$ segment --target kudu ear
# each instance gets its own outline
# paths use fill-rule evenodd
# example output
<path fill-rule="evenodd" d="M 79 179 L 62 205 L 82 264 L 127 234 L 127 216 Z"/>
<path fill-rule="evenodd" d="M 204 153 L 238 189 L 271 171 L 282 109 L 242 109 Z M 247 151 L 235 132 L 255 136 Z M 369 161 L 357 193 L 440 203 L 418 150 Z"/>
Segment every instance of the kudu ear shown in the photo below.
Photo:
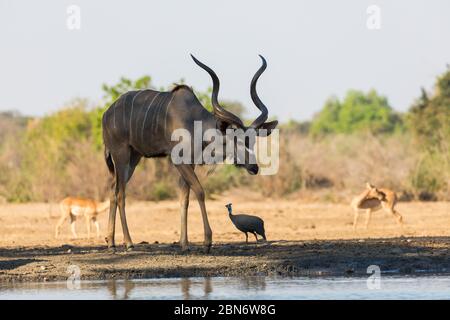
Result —
<path fill-rule="evenodd" d="M 217 120 L 217 129 L 224 134 L 225 134 L 227 129 L 232 126 L 230 123 L 220 120 Z"/>
<path fill-rule="evenodd" d="M 278 124 L 278 121 L 276 120 L 272 121 L 271 121 L 263 123 L 257 130 L 257 135 L 260 136 L 268 136 L 271 134 L 273 129 L 275 129 Z M 266 131 L 261 131 L 259 130 L 263 129 Z"/>
<path fill-rule="evenodd" d="M 242 128 L 239 126 L 235 124 L 231 123 L 227 121 L 221 120 L 216 118 L 217 125 L 217 129 L 223 133 L 221 134 L 225 134 L 227 129 L 241 129 L 245 132 L 246 128 Z"/>

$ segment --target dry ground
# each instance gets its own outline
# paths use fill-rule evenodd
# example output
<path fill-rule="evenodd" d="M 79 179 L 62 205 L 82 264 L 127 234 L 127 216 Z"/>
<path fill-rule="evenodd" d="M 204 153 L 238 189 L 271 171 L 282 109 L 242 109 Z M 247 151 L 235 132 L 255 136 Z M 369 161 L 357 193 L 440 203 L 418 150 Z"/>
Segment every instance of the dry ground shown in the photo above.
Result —
<path fill-rule="evenodd" d="M 200 212 L 196 201 L 192 198 L 189 216 L 189 240 L 194 243 L 189 252 L 183 254 L 175 243 L 179 240 L 180 220 L 178 201 L 146 202 L 127 202 L 127 213 L 130 231 L 136 247 L 133 252 L 124 252 L 121 247 L 115 255 L 106 251 L 103 238 L 87 240 L 84 219 L 77 222 L 77 229 L 80 239 L 71 239 L 68 222 L 64 225 L 60 239 L 53 239 L 54 227 L 59 215 L 58 206 L 45 204 L 12 204 L 0 205 L 0 281 L 25 280 L 47 280 L 66 279 L 68 265 L 79 265 L 83 279 L 128 278 L 170 276 L 232 275 L 276 274 L 287 275 L 326 275 L 365 274 L 367 266 L 377 263 L 383 271 L 396 271 L 402 273 L 426 272 L 443 273 L 450 272 L 450 203 L 442 202 L 421 203 L 417 202 L 399 203 L 397 208 L 404 215 L 405 226 L 399 227 L 392 216 L 380 211 L 374 213 L 368 230 L 364 229 L 365 214 L 360 215 L 360 225 L 355 233 L 352 229 L 352 213 L 348 205 L 342 204 L 312 203 L 290 200 L 253 199 L 244 201 L 236 194 L 207 202 L 214 243 L 211 254 L 205 254 L 201 246 L 203 231 Z M 254 244 L 244 245 L 245 236 L 234 228 L 229 219 L 224 205 L 230 200 L 234 202 L 234 211 L 258 215 L 265 220 L 266 232 L 269 242 Z M 107 214 L 103 213 L 99 219 L 103 233 L 106 228 Z M 121 243 L 121 229 L 119 220 L 116 228 L 117 244 Z"/>

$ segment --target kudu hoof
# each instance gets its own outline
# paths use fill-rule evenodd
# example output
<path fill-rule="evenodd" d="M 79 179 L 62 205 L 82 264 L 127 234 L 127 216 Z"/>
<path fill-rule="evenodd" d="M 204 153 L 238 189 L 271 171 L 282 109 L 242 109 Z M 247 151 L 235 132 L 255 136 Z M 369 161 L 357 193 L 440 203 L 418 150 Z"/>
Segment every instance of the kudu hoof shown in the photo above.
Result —
<path fill-rule="evenodd" d="M 129 252 L 133 251 L 134 250 L 134 246 L 131 244 L 127 244 L 126 247 L 126 251 Z"/>
<path fill-rule="evenodd" d="M 182 253 L 186 253 L 191 251 L 189 245 L 180 245 L 180 248 Z"/>
<path fill-rule="evenodd" d="M 108 252 L 113 254 L 116 253 L 116 247 L 114 246 L 109 246 L 107 249 Z"/>
<path fill-rule="evenodd" d="M 209 244 L 205 245 L 205 253 L 208 254 L 210 253 L 212 244 Z"/>

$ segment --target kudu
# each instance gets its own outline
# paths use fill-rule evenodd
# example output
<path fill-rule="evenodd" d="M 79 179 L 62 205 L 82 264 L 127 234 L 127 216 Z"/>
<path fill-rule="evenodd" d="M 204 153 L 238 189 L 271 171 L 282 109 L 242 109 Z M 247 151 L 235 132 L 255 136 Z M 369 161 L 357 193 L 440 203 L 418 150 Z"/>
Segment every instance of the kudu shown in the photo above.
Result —
<path fill-rule="evenodd" d="M 208 112 L 202 105 L 190 87 L 183 85 L 178 85 L 169 92 L 161 92 L 150 90 L 131 91 L 124 94 L 115 101 L 105 112 L 102 119 L 103 135 L 105 147 L 105 157 L 108 168 L 113 177 L 110 198 L 110 208 L 107 239 L 108 247 L 114 250 L 115 220 L 117 205 L 119 209 L 126 249 L 133 247 L 127 224 L 125 210 L 125 192 L 126 186 L 141 158 L 163 157 L 171 155 L 172 150 L 179 141 L 172 141 L 171 136 L 175 129 L 185 129 L 194 137 L 194 122 L 201 121 L 203 131 L 210 129 L 218 130 L 222 133 L 239 129 L 245 132 L 251 128 L 256 134 L 269 135 L 277 125 L 277 121 L 266 122 L 268 115 L 268 110 L 259 98 L 256 91 L 257 80 L 264 71 L 267 65 L 265 60 L 261 55 L 262 65 L 255 74 L 251 82 L 250 91 L 252 100 L 261 113 L 249 127 L 245 126 L 240 118 L 223 108 L 218 102 L 219 80 L 214 71 L 191 55 L 194 62 L 208 73 L 212 79 L 213 85 L 211 100 L 213 108 L 213 113 Z M 183 250 L 188 249 L 187 222 L 187 214 L 190 190 L 194 191 L 201 210 L 204 230 L 204 244 L 208 253 L 212 243 L 212 233 L 208 220 L 205 204 L 205 193 L 194 171 L 196 165 L 192 163 L 174 164 L 180 175 L 181 232 L 180 245 Z M 243 164 L 235 156 L 232 164 L 244 167 L 252 175 L 257 174 L 259 170 L 258 164 L 247 162 Z M 245 158 L 252 154 L 254 145 L 245 144 Z M 203 143 L 201 153 L 207 144 Z M 198 155 L 192 154 L 193 159 Z"/>

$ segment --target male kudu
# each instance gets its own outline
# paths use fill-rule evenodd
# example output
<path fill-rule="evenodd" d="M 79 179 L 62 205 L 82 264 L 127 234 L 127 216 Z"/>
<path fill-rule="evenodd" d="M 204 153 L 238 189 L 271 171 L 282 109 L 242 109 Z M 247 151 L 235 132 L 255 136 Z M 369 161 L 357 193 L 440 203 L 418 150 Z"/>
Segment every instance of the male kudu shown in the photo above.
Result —
<path fill-rule="evenodd" d="M 110 197 L 110 208 L 107 239 L 108 247 L 114 250 L 115 218 L 117 205 L 119 209 L 125 244 L 127 249 L 132 248 L 132 243 L 127 224 L 125 210 L 125 188 L 141 158 L 147 158 L 169 156 L 172 150 L 179 141 L 172 141 L 171 136 L 175 129 L 184 129 L 194 135 L 194 122 L 201 121 L 203 131 L 210 129 L 218 130 L 223 133 L 239 129 L 245 132 L 250 129 L 259 134 L 269 134 L 277 125 L 277 121 L 266 122 L 268 115 L 268 110 L 258 97 L 256 90 L 257 80 L 267 67 L 265 59 L 261 55 L 262 65 L 251 80 L 250 91 L 252 100 L 261 113 L 249 127 L 245 126 L 240 118 L 221 107 L 218 101 L 219 80 L 214 71 L 191 55 L 195 63 L 207 72 L 212 77 L 213 87 L 211 100 L 213 108 L 213 113 L 208 112 L 198 100 L 191 88 L 184 85 L 179 85 L 169 92 L 161 92 L 150 90 L 131 91 L 124 94 L 105 111 L 102 121 L 106 163 L 113 178 Z M 187 229 L 187 214 L 190 190 L 194 191 L 200 206 L 204 229 L 204 244 L 208 253 L 212 243 L 212 233 L 208 220 L 205 204 L 205 196 L 204 191 L 194 171 L 194 162 L 189 163 L 174 164 L 180 175 L 181 203 L 181 230 L 180 245 L 183 250 L 187 249 L 188 244 Z M 234 156 L 233 161 L 234 165 L 244 167 L 251 175 L 258 174 L 259 168 L 256 163 L 245 162 L 244 164 Z M 245 143 L 245 154 L 247 160 L 253 153 L 254 144 Z M 200 152 L 208 145 L 203 143 Z M 192 158 L 199 156 L 193 153 Z"/>

